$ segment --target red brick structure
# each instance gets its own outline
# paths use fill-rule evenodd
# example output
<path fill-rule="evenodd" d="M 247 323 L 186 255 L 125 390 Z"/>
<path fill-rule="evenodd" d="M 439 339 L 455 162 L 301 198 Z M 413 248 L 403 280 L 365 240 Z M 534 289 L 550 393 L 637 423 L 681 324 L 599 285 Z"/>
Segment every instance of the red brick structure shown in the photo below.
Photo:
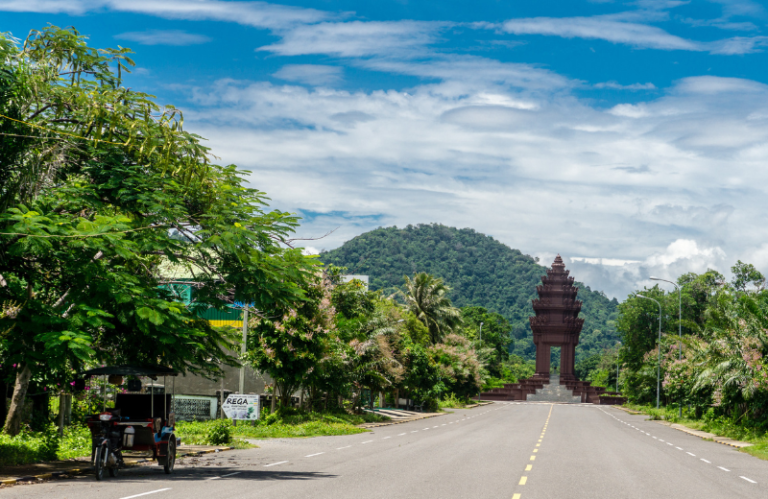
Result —
<path fill-rule="evenodd" d="M 592 387 L 589 382 L 577 380 L 575 376 L 575 351 L 584 320 L 578 317 L 583 302 L 576 299 L 578 290 L 574 285 L 574 279 L 565 268 L 562 258 L 558 255 L 546 275 L 541 278 L 543 284 L 536 287 L 539 299 L 534 299 L 532 303 L 536 315 L 529 318 L 536 348 L 536 368 L 534 378 L 524 379 L 514 384 L 508 384 L 480 395 L 482 400 L 517 401 L 528 400 L 528 395 L 535 395 L 531 400 L 570 401 L 608 405 L 625 403 L 626 399 L 614 392 L 606 392 L 604 387 Z M 556 377 L 552 382 L 555 386 L 545 390 L 545 385 L 549 385 L 551 380 L 550 367 L 551 347 L 560 347 L 561 351 L 559 381 Z"/>
<path fill-rule="evenodd" d="M 549 380 L 550 375 L 550 363 L 551 347 L 560 347 L 560 377 L 563 381 L 574 380 L 575 350 L 584 321 L 578 317 L 582 303 L 576 299 L 578 288 L 574 286 L 574 278 L 569 276 L 561 257 L 558 254 L 551 268 L 547 270 L 547 275 L 542 277 L 542 285 L 537 286 L 538 299 L 534 299 L 532 303 L 536 316 L 529 319 L 536 349 L 536 366 L 535 377 Z"/>

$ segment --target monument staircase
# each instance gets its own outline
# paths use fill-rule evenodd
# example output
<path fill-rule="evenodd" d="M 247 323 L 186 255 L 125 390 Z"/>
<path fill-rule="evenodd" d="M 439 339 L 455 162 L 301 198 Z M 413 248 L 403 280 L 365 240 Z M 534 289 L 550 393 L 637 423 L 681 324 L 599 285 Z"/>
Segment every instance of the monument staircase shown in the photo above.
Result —
<path fill-rule="evenodd" d="M 534 393 L 527 396 L 527 401 L 540 402 L 578 403 L 582 403 L 582 397 L 575 395 L 573 391 L 566 386 L 560 384 L 560 378 L 559 374 L 552 374 L 548 384 Z"/>
<path fill-rule="evenodd" d="M 559 375 L 550 375 L 549 379 L 534 378 L 522 379 L 517 383 L 505 385 L 480 394 L 479 399 L 490 401 L 527 401 L 569 403 L 587 403 L 601 405 L 621 405 L 627 400 L 616 392 L 608 391 L 603 387 L 596 387 L 585 381 L 575 380 L 561 380 Z"/>

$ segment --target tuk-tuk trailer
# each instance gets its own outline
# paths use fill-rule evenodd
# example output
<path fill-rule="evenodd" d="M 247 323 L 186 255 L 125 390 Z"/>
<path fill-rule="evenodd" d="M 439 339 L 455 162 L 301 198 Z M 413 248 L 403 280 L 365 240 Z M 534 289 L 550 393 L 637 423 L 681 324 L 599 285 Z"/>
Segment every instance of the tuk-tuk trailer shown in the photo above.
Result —
<path fill-rule="evenodd" d="M 115 407 L 108 409 L 104 400 L 101 413 L 90 415 L 86 421 L 92 436 L 92 449 L 91 460 L 94 467 L 97 480 L 101 480 L 106 469 L 111 477 L 117 476 L 120 469 L 124 467 L 123 451 L 151 452 L 153 457 L 164 469 L 165 473 L 169 474 L 173 472 L 176 456 L 176 450 L 181 441 L 175 437 L 175 418 L 173 406 L 175 392 L 158 394 L 152 385 L 150 393 L 141 393 L 141 381 L 137 377 L 127 382 L 126 393 L 117 393 L 115 397 Z M 126 376 L 144 376 L 156 380 L 162 376 L 164 388 L 168 375 L 174 378 L 179 374 L 170 369 L 162 366 L 144 367 L 122 365 L 105 367 L 88 370 L 82 373 L 86 380 L 95 376 L 105 376 L 109 383 L 119 386 L 123 385 Z"/>

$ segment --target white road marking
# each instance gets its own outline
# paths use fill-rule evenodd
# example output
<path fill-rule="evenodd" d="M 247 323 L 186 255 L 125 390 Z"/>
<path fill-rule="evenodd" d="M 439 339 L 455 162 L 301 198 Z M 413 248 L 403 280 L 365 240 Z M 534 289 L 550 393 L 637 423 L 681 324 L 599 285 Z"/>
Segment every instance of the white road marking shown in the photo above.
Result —
<path fill-rule="evenodd" d="M 225 475 L 220 476 L 222 477 L 222 478 L 231 476 L 242 473 L 240 472 L 235 472 Z"/>
<path fill-rule="evenodd" d="M 696 455 L 690 452 L 685 452 L 691 456 L 696 457 Z"/>
<path fill-rule="evenodd" d="M 674 447 L 677 449 L 682 451 L 683 449 L 679 447 Z"/>
<path fill-rule="evenodd" d="M 711 462 L 705 459 L 701 458 L 700 459 L 700 460 L 708 464 L 711 464 Z"/>
<path fill-rule="evenodd" d="M 370 441 L 365 441 L 360 444 L 367 444 L 373 442 L 373 440 L 368 440 Z"/>
<path fill-rule="evenodd" d="M 419 431 L 417 430 L 413 430 L 415 431 L 411 431 L 411 433 L 415 433 Z"/>
<path fill-rule="evenodd" d="M 324 452 L 320 452 L 318 453 L 312 454 L 305 456 L 305 458 L 309 458 L 320 455 L 326 453 Z"/>
<path fill-rule="evenodd" d="M 388 437 L 384 437 L 383 439 L 388 439 L 392 437 L 390 436 L 386 436 Z"/>
<path fill-rule="evenodd" d="M 751 483 L 756 484 L 757 482 L 746 477 L 742 476 L 739 477 Z"/>
<path fill-rule="evenodd" d="M 138 494 L 121 498 L 119 499 L 130 499 L 134 498 L 148 495 L 152 494 L 169 490 L 171 490 L 171 488 L 162 488 L 164 489 L 160 489 L 143 493 Z"/>
<path fill-rule="evenodd" d="M 673 446 L 673 444 L 669 442 L 666 442 L 667 445 Z"/>
<path fill-rule="evenodd" d="M 407 434 L 407 431 L 406 433 L 402 433 L 396 436 L 403 436 Z"/>
<path fill-rule="evenodd" d="M 344 449 L 349 448 L 352 446 L 350 445 L 348 446 L 346 446 L 338 448 L 335 450 L 340 450 Z"/>
<path fill-rule="evenodd" d="M 721 466 L 718 466 L 718 468 L 724 471 L 729 472 L 731 471 Z"/>
<path fill-rule="evenodd" d="M 289 461 L 279 461 L 281 462 L 277 462 L 265 465 L 265 467 L 268 467 L 277 465 L 286 463 Z M 126 497 L 125 499 L 127 499 Z"/>

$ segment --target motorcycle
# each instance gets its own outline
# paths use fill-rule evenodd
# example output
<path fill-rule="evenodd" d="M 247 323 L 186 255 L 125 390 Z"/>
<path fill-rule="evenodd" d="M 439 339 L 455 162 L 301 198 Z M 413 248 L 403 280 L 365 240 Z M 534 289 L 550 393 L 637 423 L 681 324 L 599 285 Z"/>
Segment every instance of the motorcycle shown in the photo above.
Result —
<path fill-rule="evenodd" d="M 130 436 L 126 432 L 124 426 L 117 425 L 121 420 L 118 409 L 98 414 L 98 419 L 93 418 L 87 423 L 92 432 L 92 449 L 91 460 L 97 480 L 102 480 L 106 468 L 111 477 L 117 477 L 120 468 L 125 466 L 121 450 L 124 438 Z"/>

